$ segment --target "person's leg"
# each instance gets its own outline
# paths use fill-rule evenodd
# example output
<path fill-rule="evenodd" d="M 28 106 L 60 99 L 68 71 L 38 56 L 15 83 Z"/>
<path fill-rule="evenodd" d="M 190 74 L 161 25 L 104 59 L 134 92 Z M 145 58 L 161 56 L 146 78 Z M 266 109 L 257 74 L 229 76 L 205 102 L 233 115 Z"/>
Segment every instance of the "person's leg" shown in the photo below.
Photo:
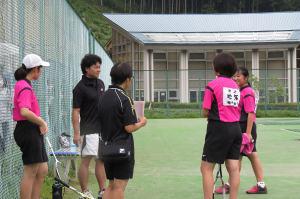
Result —
<path fill-rule="evenodd" d="M 85 156 L 81 158 L 81 162 L 78 174 L 80 184 L 82 192 L 83 191 L 87 191 L 88 189 L 88 185 L 89 169 L 89 165 L 92 158 L 92 156 Z"/>
<path fill-rule="evenodd" d="M 263 172 L 262 165 L 258 156 L 258 153 L 256 152 L 252 152 L 248 157 L 251 163 L 252 167 L 252 168 L 256 177 L 257 182 L 262 182 L 263 180 Z"/>
<path fill-rule="evenodd" d="M 103 161 L 98 159 L 96 161 L 95 170 L 95 174 L 98 184 L 100 192 L 101 191 L 105 189 L 106 183 L 105 185 L 106 181 L 106 175 Z"/>
<path fill-rule="evenodd" d="M 252 167 L 253 170 L 256 177 L 257 183 L 258 184 L 252 187 L 245 192 L 248 194 L 267 194 L 267 188 L 263 180 L 263 171 L 261 163 L 259 159 L 258 154 L 257 152 L 252 152 L 248 157 L 251 163 Z"/>
<path fill-rule="evenodd" d="M 113 188 L 114 180 L 109 180 L 109 184 L 104 193 L 103 198 L 104 199 L 110 199 L 114 196 L 112 196 L 113 192 Z"/>
<path fill-rule="evenodd" d="M 212 199 L 213 195 L 213 187 L 214 185 L 213 172 L 215 164 L 214 163 L 210 163 L 205 161 L 202 161 L 201 164 L 201 170 L 203 186 L 204 199 Z"/>
<path fill-rule="evenodd" d="M 33 199 L 40 199 L 40 193 L 42 185 L 46 176 L 48 172 L 48 166 L 46 162 L 44 163 L 39 163 L 38 169 L 33 185 L 31 197 Z"/>
<path fill-rule="evenodd" d="M 31 199 L 32 195 L 32 191 L 34 182 L 37 174 L 39 164 L 32 164 L 28 165 L 24 165 L 23 175 L 21 180 L 20 187 L 20 199 Z"/>
<path fill-rule="evenodd" d="M 241 172 L 242 165 L 242 161 L 243 157 L 244 156 L 240 155 L 239 164 L 239 172 Z"/>
<path fill-rule="evenodd" d="M 128 183 L 128 180 L 126 180 L 114 179 L 113 185 L 112 198 L 113 199 L 123 199 L 125 198 L 125 194 L 124 194 L 126 187 Z"/>
<path fill-rule="evenodd" d="M 237 199 L 238 195 L 238 191 L 240 182 L 239 162 L 239 160 L 229 159 L 227 159 L 226 162 L 226 167 L 229 174 L 230 192 L 229 198 L 232 199 Z"/>

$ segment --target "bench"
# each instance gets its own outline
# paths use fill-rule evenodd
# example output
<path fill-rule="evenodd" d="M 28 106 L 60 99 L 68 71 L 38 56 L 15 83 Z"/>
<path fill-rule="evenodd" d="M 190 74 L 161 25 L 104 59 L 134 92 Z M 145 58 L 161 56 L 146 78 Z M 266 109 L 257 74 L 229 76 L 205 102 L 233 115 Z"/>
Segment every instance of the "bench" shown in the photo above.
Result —
<path fill-rule="evenodd" d="M 62 180 L 67 182 L 70 180 L 69 173 L 71 167 L 71 165 L 73 170 L 74 168 L 75 174 L 75 175 L 76 180 L 78 176 L 77 175 L 78 171 L 77 160 L 80 156 L 80 153 L 76 145 L 72 145 L 71 147 L 67 148 L 62 148 L 54 152 L 55 155 L 58 160 L 59 161 L 64 165 L 64 169 L 63 171 L 59 171 L 60 174 L 62 174 Z M 53 166 L 53 172 L 55 177 L 57 176 L 56 172 L 55 163 Z M 51 151 L 48 155 L 53 156 L 53 154 Z"/>

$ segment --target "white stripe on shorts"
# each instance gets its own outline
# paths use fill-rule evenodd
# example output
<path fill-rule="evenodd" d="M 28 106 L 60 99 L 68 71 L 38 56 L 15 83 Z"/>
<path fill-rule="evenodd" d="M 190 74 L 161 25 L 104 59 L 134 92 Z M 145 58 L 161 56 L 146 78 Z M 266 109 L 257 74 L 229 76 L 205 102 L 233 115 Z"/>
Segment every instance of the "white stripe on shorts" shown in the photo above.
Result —
<path fill-rule="evenodd" d="M 90 134 L 82 136 L 81 137 L 81 145 L 80 147 L 81 151 L 81 155 L 84 156 L 98 156 L 99 138 L 99 134 L 97 133 L 95 134 Z"/>

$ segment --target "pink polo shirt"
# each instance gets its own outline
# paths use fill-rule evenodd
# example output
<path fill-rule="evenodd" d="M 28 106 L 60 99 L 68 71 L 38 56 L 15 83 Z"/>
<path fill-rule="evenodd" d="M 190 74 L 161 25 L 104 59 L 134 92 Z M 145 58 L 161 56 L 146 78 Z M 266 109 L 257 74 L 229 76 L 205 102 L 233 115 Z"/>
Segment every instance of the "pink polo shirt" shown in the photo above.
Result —
<path fill-rule="evenodd" d="M 20 80 L 16 82 L 14 89 L 14 100 L 13 119 L 16 121 L 26 120 L 20 113 L 21 108 L 27 108 L 34 113 L 39 117 L 40 115 L 40 110 L 36 96 L 32 87 L 29 81 L 27 80 Z"/>
<path fill-rule="evenodd" d="M 235 122 L 239 121 L 240 117 L 239 100 L 240 102 L 240 92 L 238 86 L 231 78 L 222 76 L 218 76 L 216 79 L 208 83 L 206 87 L 204 96 L 203 105 L 203 109 L 209 110 L 208 119 L 211 120 L 215 120 L 225 122 Z"/>
<path fill-rule="evenodd" d="M 241 111 L 241 115 L 240 120 L 242 122 L 246 122 L 248 118 L 248 113 L 256 113 L 257 101 L 255 97 L 255 92 L 252 87 L 248 85 L 249 86 L 242 87 L 240 90 L 241 95 L 241 99 L 240 102 L 239 107 Z M 254 122 L 256 119 L 257 118 L 254 118 Z"/>

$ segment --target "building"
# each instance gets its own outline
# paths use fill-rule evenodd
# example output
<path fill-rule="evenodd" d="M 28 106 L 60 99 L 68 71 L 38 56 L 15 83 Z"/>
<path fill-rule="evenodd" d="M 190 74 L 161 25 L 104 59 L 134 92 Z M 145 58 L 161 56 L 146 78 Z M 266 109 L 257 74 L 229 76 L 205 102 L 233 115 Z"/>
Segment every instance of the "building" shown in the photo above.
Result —
<path fill-rule="evenodd" d="M 212 69 L 212 61 L 217 52 L 231 52 L 236 58 L 238 65 L 247 67 L 253 74 L 252 78 L 259 82 L 260 101 L 269 103 L 286 102 L 298 102 L 300 55 L 300 12 L 278 12 L 273 13 L 229 14 L 138 14 L 103 14 L 112 26 L 112 58 L 114 62 L 125 61 L 131 63 L 135 70 L 133 93 L 136 99 L 148 101 L 178 101 L 183 103 L 196 102 L 202 99 L 205 86 L 214 76 Z"/>

